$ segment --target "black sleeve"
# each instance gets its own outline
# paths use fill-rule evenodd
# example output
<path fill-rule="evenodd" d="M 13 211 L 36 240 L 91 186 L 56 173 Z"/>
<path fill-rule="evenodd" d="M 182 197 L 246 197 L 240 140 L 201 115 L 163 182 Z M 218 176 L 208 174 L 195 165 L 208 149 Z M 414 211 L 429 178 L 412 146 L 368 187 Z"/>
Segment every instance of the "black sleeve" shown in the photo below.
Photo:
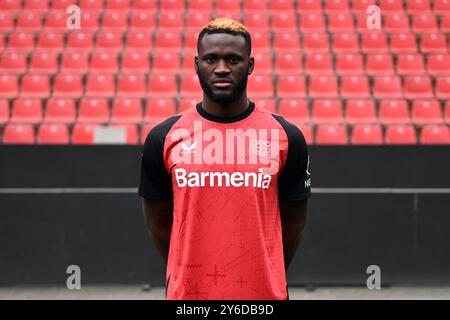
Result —
<path fill-rule="evenodd" d="M 309 155 L 305 139 L 302 133 L 298 127 L 288 122 L 282 117 L 277 115 L 273 115 L 278 122 L 283 126 L 288 138 L 288 149 L 287 156 L 282 173 L 280 174 L 278 182 L 279 201 L 287 201 L 302 200 L 311 197 L 311 186 L 310 163 Z"/>
<path fill-rule="evenodd" d="M 171 176 L 167 171 L 164 162 L 164 143 L 167 135 L 173 125 L 180 117 L 179 115 L 167 119 L 153 128 L 148 135 L 145 142 L 141 162 L 141 168 L 140 181 L 138 190 L 138 194 L 143 198 L 155 200 L 171 200 L 173 197 Z"/>

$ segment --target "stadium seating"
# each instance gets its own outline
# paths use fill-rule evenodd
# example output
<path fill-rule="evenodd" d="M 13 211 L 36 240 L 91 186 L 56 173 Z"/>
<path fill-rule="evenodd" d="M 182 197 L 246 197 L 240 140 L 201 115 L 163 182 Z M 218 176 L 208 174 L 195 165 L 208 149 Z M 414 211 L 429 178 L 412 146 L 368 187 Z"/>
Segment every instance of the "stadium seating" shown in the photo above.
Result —
<path fill-rule="evenodd" d="M 122 126 L 127 133 L 127 143 L 143 142 L 149 130 L 160 121 L 200 102 L 203 94 L 193 67 L 200 27 L 216 16 L 232 17 L 245 23 L 251 32 L 255 71 L 248 79 L 248 96 L 261 107 L 284 116 L 298 126 L 311 144 L 449 144 L 450 104 L 450 2 L 446 0 L 334 0 L 326 1 L 304 0 L 291 1 L 285 0 L 107 0 L 5 0 L 0 4 L 0 143 L 34 143 L 87 144 L 94 143 L 93 132 L 98 125 Z M 373 3 L 381 7 L 381 29 L 369 30 L 366 19 L 366 8 Z M 77 3 L 81 8 L 81 30 L 67 28 L 67 6 Z"/>

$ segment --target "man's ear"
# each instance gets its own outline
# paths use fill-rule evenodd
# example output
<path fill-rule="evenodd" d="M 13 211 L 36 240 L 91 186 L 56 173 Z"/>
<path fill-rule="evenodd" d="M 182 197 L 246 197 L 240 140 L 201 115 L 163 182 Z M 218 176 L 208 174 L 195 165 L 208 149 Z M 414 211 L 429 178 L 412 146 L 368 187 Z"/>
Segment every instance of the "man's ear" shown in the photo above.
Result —
<path fill-rule="evenodd" d="M 198 56 L 195 56 L 194 61 L 195 59 L 194 63 L 195 69 L 196 74 L 198 74 L 198 65 L 199 59 L 198 61 Z"/>
<path fill-rule="evenodd" d="M 248 74 L 250 75 L 253 72 L 255 63 L 254 57 L 250 57 L 249 60 Z"/>

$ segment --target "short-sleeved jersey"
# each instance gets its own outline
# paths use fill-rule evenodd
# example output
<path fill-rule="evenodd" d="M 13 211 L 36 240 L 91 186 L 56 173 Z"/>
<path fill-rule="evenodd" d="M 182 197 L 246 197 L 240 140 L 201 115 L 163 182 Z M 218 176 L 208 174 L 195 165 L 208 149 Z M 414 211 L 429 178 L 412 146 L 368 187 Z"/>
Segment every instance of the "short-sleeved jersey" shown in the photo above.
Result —
<path fill-rule="evenodd" d="M 300 130 L 280 116 L 258 107 L 250 100 L 245 113 L 231 117 L 220 117 L 207 113 L 202 107 L 201 103 L 160 123 L 151 130 L 146 140 L 143 152 L 139 195 L 148 199 L 173 201 L 173 221 L 166 277 L 167 299 L 288 299 L 286 283 L 279 202 L 305 199 L 310 196 L 310 184 L 309 159 L 306 142 Z"/>

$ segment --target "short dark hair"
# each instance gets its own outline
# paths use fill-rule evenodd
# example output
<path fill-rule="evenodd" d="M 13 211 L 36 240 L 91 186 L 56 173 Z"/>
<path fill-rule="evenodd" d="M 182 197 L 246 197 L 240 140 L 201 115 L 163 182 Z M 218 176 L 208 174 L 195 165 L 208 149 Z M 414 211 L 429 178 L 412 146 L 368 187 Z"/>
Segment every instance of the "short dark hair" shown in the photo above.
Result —
<path fill-rule="evenodd" d="M 199 34 L 197 44 L 197 50 L 199 49 L 201 41 L 205 34 L 209 34 L 224 33 L 235 35 L 241 35 L 244 37 L 249 57 L 251 53 L 251 38 L 250 34 L 247 29 L 244 25 L 234 20 L 227 18 L 218 18 L 211 21 L 206 25 L 202 29 Z"/>

